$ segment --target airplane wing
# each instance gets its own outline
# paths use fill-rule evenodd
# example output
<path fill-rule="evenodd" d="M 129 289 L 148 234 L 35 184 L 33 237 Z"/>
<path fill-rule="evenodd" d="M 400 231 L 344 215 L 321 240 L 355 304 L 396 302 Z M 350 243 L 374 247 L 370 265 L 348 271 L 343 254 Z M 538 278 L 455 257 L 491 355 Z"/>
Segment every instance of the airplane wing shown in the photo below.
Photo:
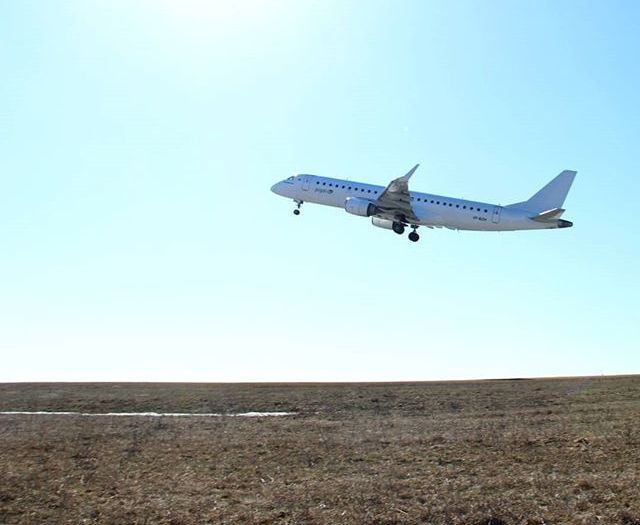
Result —
<path fill-rule="evenodd" d="M 411 199 L 408 188 L 408 181 L 420 165 L 418 163 L 405 175 L 392 181 L 379 196 L 375 204 L 378 209 L 377 216 L 387 219 L 403 222 L 417 222 L 420 220 L 416 216 L 411 205 Z"/>

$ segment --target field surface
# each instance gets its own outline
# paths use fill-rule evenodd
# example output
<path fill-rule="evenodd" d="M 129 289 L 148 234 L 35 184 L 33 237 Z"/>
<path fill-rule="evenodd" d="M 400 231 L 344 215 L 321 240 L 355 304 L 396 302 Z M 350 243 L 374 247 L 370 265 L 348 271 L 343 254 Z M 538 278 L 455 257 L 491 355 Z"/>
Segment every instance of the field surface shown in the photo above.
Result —
<path fill-rule="evenodd" d="M 430 383 L 352 384 L 0 384 L 0 411 L 155 412 L 237 413 L 242 412 L 296 412 L 293 416 L 270 418 L 212 417 L 103 417 L 0 414 L 0 524 L 318 524 L 599 524 L 640 525 L 640 376 Z"/>

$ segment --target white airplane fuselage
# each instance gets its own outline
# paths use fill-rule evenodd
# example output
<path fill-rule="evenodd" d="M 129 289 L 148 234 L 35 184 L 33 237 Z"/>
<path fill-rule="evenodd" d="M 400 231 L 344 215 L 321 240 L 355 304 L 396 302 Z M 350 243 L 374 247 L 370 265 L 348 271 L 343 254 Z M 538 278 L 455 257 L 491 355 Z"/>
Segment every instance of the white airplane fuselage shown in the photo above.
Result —
<path fill-rule="evenodd" d="M 565 228 L 572 226 L 571 222 L 559 219 L 562 209 L 554 215 L 551 220 L 540 220 L 539 215 L 543 210 L 535 210 L 520 208 L 516 205 L 504 206 L 476 201 L 466 200 L 425 193 L 410 191 L 410 206 L 414 214 L 414 220 L 398 219 L 405 223 L 417 226 L 438 227 L 460 230 L 489 231 L 506 231 Z M 272 187 L 272 191 L 278 195 L 292 199 L 299 203 L 306 202 L 345 209 L 348 199 L 369 200 L 373 205 L 386 188 L 381 186 L 313 175 L 301 174 L 279 182 Z M 377 223 L 373 217 L 374 225 L 384 227 L 384 218 Z"/>

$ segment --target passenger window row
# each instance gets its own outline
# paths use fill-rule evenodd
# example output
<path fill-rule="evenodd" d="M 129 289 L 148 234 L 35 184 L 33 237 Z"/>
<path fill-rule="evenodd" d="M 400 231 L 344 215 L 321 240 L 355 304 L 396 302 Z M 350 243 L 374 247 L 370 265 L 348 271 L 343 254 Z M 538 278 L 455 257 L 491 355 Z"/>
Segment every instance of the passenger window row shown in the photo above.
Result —
<path fill-rule="evenodd" d="M 372 190 L 368 189 L 352 187 L 352 186 L 341 185 L 330 183 L 316 181 L 316 185 L 320 185 L 334 187 L 343 189 L 352 190 L 363 192 L 372 193 Z M 453 207 L 453 204 L 444 202 L 418 198 L 417 199 L 418 202 L 429 202 L 433 204 L 446 206 Z M 471 211 L 475 210 L 481 212 L 488 213 L 488 209 L 483 209 L 476 207 L 464 205 L 463 204 L 462 209 L 468 209 Z M 373 193 L 378 195 L 378 191 L 374 190 Z M 460 208 L 460 204 L 456 204 L 455 207 Z M 412 202 L 415 197 L 411 197 Z"/>
<path fill-rule="evenodd" d="M 343 185 L 341 186 L 337 184 L 328 183 L 324 182 L 323 183 L 317 182 L 315 183 L 318 185 L 322 184 L 324 186 L 328 186 L 332 187 L 345 189 L 358 191 L 362 192 L 378 194 L 377 190 L 372 191 L 371 189 L 358 188 L 350 186 Z"/>
<path fill-rule="evenodd" d="M 433 204 L 446 206 L 453 207 L 452 203 L 441 202 L 432 200 L 417 198 L 418 202 L 424 201 L 425 203 L 429 202 Z M 484 213 L 488 213 L 488 209 L 482 209 L 477 207 L 475 208 L 472 206 L 462 205 L 462 209 L 467 209 L 467 208 L 471 211 L 475 210 L 478 211 L 483 211 Z M 460 204 L 456 204 L 455 207 L 457 208 L 461 208 Z M 414 197 L 410 198 L 413 202 Z"/>

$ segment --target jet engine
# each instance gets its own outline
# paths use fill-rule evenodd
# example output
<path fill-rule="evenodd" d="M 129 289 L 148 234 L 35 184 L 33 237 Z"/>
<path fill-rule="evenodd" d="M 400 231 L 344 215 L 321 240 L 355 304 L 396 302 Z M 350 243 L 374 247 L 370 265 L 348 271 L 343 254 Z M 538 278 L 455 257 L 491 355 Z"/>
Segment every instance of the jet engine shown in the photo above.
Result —
<path fill-rule="evenodd" d="M 386 219 L 376 217 L 372 217 L 372 224 L 377 227 L 384 229 L 391 230 L 393 230 L 394 225 L 394 221 Z"/>
<path fill-rule="evenodd" d="M 376 206 L 370 201 L 365 199 L 354 197 L 348 197 L 345 202 L 345 209 L 348 213 L 359 216 L 364 217 L 368 217 L 373 215 L 376 211 Z"/>

